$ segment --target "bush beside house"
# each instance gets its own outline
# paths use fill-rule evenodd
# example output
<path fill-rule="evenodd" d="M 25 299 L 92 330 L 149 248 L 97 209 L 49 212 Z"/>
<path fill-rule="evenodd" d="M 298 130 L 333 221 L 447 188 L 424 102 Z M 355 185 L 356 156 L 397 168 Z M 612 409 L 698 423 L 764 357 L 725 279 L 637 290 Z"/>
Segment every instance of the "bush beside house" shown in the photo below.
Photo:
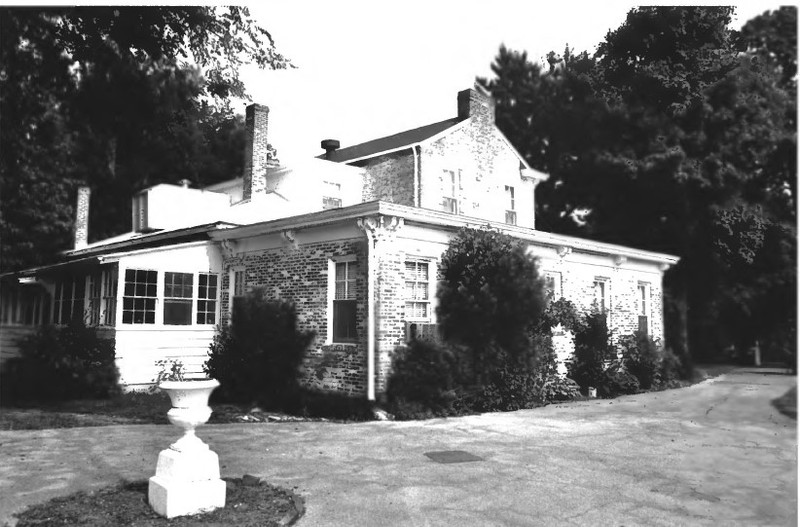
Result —
<path fill-rule="evenodd" d="M 20 355 L 7 360 L 3 367 L 0 383 L 3 402 L 71 400 L 85 398 L 108 398 L 120 393 L 119 374 L 115 362 L 115 340 L 101 338 L 96 329 L 87 327 L 78 319 L 65 326 L 42 326 L 37 332 L 22 339 L 19 343 Z"/>

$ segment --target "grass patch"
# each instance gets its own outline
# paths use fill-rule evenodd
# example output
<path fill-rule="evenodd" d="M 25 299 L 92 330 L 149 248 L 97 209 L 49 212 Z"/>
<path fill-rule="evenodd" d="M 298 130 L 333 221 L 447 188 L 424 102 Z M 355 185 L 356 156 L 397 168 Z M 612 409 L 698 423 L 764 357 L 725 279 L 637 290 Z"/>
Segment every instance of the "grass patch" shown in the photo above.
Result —
<path fill-rule="evenodd" d="M 170 526 L 177 527 L 200 525 L 275 526 L 291 525 L 302 515 L 304 508 L 302 499 L 291 491 L 277 487 L 251 476 L 235 479 L 225 478 L 227 487 L 225 507 L 206 513 L 169 519 L 159 516 L 150 508 L 147 497 L 148 481 L 134 482 L 90 492 L 81 492 L 33 506 L 15 515 L 18 519 L 17 527 L 28 527 L 48 525 L 77 525 L 91 527 L 121 526 L 142 527 Z"/>

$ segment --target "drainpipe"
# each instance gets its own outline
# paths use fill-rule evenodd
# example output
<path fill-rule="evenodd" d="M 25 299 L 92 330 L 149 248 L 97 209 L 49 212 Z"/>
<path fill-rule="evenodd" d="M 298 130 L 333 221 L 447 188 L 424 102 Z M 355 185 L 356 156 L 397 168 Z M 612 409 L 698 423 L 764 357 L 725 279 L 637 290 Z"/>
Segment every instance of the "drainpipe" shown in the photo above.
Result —
<path fill-rule="evenodd" d="M 376 223 L 374 219 L 370 218 L 362 218 L 357 221 L 358 226 L 365 231 L 368 240 L 367 249 L 368 270 L 367 283 L 368 306 L 367 317 L 367 397 L 368 401 L 375 401 L 375 324 L 376 320 L 375 313 L 375 289 L 377 285 L 376 275 L 377 259 L 377 255 L 375 249 L 375 235 Z"/>

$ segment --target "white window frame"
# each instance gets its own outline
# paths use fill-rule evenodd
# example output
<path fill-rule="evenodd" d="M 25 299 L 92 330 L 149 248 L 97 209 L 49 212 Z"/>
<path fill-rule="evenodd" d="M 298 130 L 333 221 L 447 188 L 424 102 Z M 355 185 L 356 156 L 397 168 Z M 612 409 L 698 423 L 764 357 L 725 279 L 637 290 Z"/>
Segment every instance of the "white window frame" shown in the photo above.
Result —
<path fill-rule="evenodd" d="M 429 258 L 411 257 L 407 257 L 403 263 L 403 270 L 404 274 L 403 279 L 404 317 L 405 321 L 412 322 L 433 323 L 433 318 L 434 304 L 436 277 L 437 270 L 435 261 Z M 406 263 L 423 264 L 427 266 L 427 300 L 411 299 L 406 296 L 406 286 L 407 282 L 412 282 L 419 283 L 419 280 L 410 280 L 406 274 Z M 423 303 L 427 304 L 427 316 L 423 317 L 415 317 L 409 316 L 407 307 L 409 303 Z"/>
<path fill-rule="evenodd" d="M 209 271 L 202 271 L 195 274 L 195 284 L 193 290 L 193 299 L 192 326 L 213 326 L 217 324 L 219 320 L 220 304 L 221 274 Z M 214 298 L 207 296 L 203 298 L 200 297 L 200 279 L 202 275 L 209 277 L 215 277 L 216 281 Z M 214 318 L 214 322 L 205 322 L 201 323 L 197 321 L 200 311 L 200 301 L 214 302 L 214 308 L 213 312 Z M 207 310 L 202 313 L 212 313 Z M 208 281 L 205 286 L 208 290 Z"/>
<path fill-rule="evenodd" d="M 159 270 L 142 266 L 133 266 L 124 268 L 120 267 L 117 271 L 118 289 L 122 293 L 117 295 L 122 301 L 116 304 L 113 315 L 118 325 L 126 330 L 151 330 L 155 328 L 171 330 L 201 329 L 212 327 L 219 322 L 221 314 L 221 273 L 210 270 L 180 270 L 180 268 Z M 155 298 L 155 314 L 153 323 L 144 323 L 123 322 L 124 316 L 125 281 L 125 276 L 128 270 L 156 272 L 156 296 L 143 298 Z M 188 274 L 192 276 L 192 288 L 191 297 L 171 297 L 191 300 L 191 318 L 189 324 L 164 324 L 165 296 L 165 287 L 166 273 Z M 216 299 L 199 299 L 199 278 L 201 274 L 217 276 L 217 282 Z M 197 323 L 199 300 L 215 300 L 215 324 L 201 324 Z M 101 321 L 105 316 L 101 311 Z"/>
<path fill-rule="evenodd" d="M 600 312 L 607 316 L 607 322 L 611 309 L 611 294 L 610 279 L 606 277 L 598 277 L 600 276 L 594 278 L 593 283 L 593 290 L 592 303 L 595 304 L 597 299 L 597 285 L 602 284 L 603 293 L 602 304 L 598 306 L 600 308 Z"/>
<path fill-rule="evenodd" d="M 543 274 L 545 281 L 545 290 L 548 291 L 547 284 L 547 280 L 552 278 L 554 285 L 552 293 L 552 300 L 554 301 L 559 299 L 563 297 L 563 292 L 562 273 L 558 271 L 544 270 Z"/>
<path fill-rule="evenodd" d="M 341 183 L 329 181 L 323 181 L 323 189 L 322 206 L 323 210 L 328 210 L 342 207 L 342 202 Z M 332 203 L 333 203 L 333 206 L 327 206 Z"/>
<path fill-rule="evenodd" d="M 333 337 L 334 329 L 334 302 L 336 291 L 336 265 L 340 263 L 357 263 L 357 255 L 347 255 L 334 257 L 328 260 L 327 306 L 327 334 L 326 345 L 337 344 L 356 344 L 352 341 L 336 342 Z"/>
<path fill-rule="evenodd" d="M 461 170 L 443 169 L 442 188 L 442 211 L 457 215 L 462 214 L 460 196 L 462 180 Z"/>
<path fill-rule="evenodd" d="M 517 225 L 517 215 L 515 207 L 515 187 L 510 185 L 504 185 L 505 191 L 506 205 L 511 207 L 505 210 L 505 223 L 512 225 Z"/>
<path fill-rule="evenodd" d="M 641 281 L 637 283 L 637 292 L 636 296 L 637 300 L 637 316 L 647 316 L 647 327 L 648 335 L 652 335 L 653 320 L 652 311 L 652 288 L 650 283 Z"/>

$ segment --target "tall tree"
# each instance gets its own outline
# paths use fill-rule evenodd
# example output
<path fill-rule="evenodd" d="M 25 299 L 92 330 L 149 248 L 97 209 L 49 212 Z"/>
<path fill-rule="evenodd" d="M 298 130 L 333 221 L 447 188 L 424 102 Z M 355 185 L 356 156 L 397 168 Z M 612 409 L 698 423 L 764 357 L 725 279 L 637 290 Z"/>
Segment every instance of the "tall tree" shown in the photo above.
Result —
<path fill-rule="evenodd" d="M 796 104 L 781 75 L 787 69 L 766 61 L 775 54 L 747 49 L 739 35 L 728 29 L 732 7 L 650 7 L 631 10 L 623 26 L 609 33 L 592 60 L 585 61 L 579 71 L 556 61 L 544 77 L 515 86 L 508 79 L 520 79 L 519 69 L 536 70 L 534 65 L 507 67 L 503 48 L 495 64 L 497 78 L 487 84 L 492 93 L 512 87 L 512 95 L 498 97 L 498 124 L 514 143 L 546 145 L 542 155 L 528 156 L 533 165 L 552 173 L 536 197 L 549 202 L 538 209 L 537 223 L 548 228 L 680 255 L 681 263 L 667 274 L 669 325 L 674 330 L 682 318 L 687 322 L 694 355 L 703 356 L 732 343 L 745 346 L 772 330 L 765 322 L 764 295 L 777 293 L 793 276 L 794 219 L 796 174 L 790 153 L 795 142 Z M 515 108 L 505 102 L 523 94 L 541 111 L 524 116 L 531 124 L 539 118 L 542 124 L 505 127 Z M 789 294 L 771 297 L 780 301 L 779 311 L 792 310 Z M 680 350 L 686 339 L 672 333 L 667 342 Z M 785 42 L 785 38 L 759 38 L 759 42 Z M 774 22 L 757 27 L 787 27 Z M 560 125 L 559 116 L 570 125 L 566 130 Z"/>
<path fill-rule="evenodd" d="M 51 262 L 58 252 L 69 247 L 75 187 L 87 183 L 94 191 L 90 236 L 95 239 L 127 230 L 130 193 L 146 185 L 185 179 L 201 184 L 236 175 L 242 162 L 237 158 L 209 160 L 210 151 L 229 155 L 231 149 L 219 143 L 225 136 L 235 142 L 241 140 L 241 123 L 224 103 L 226 97 L 246 95 L 237 68 L 245 62 L 254 62 L 263 67 L 282 68 L 291 64 L 276 51 L 271 35 L 252 20 L 245 8 L 185 7 L 117 7 L 0 8 L 0 113 L 4 116 L 0 134 L 0 167 L 2 171 L 0 229 L 3 246 L 0 268 L 4 271 Z"/>

